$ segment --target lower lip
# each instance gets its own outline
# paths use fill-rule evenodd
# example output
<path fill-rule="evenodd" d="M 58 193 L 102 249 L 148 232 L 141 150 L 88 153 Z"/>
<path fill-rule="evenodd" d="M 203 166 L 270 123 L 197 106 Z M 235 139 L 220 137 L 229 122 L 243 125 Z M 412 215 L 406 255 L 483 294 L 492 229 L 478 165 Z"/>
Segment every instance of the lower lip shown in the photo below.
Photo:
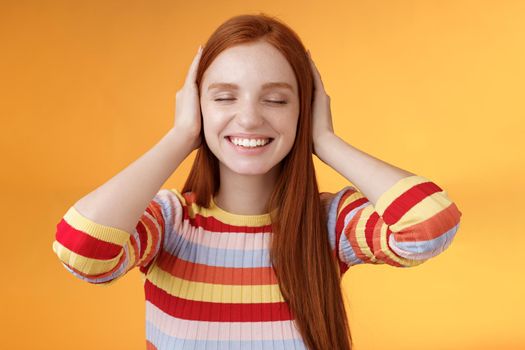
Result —
<path fill-rule="evenodd" d="M 227 137 L 225 138 L 228 144 L 231 145 L 234 150 L 240 154 L 247 155 L 257 155 L 262 153 L 266 151 L 273 142 L 274 140 L 261 147 L 250 148 L 246 148 L 241 146 L 238 146 L 231 142 L 229 138 Z"/>

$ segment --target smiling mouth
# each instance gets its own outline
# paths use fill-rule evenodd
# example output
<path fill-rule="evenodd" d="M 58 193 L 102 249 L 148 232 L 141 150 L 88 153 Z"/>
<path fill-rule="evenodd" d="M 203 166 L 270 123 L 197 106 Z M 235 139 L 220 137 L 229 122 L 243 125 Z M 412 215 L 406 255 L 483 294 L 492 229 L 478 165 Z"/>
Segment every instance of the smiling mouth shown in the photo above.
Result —
<path fill-rule="evenodd" d="M 233 146 L 237 148 L 241 148 L 247 150 L 254 150 L 262 148 L 264 148 L 269 145 L 274 141 L 274 138 L 268 138 L 269 140 L 267 143 L 261 146 L 249 147 L 245 147 L 241 145 L 237 145 L 233 143 L 230 137 L 231 136 L 225 136 L 224 139 Z"/>
<path fill-rule="evenodd" d="M 233 143 L 230 136 L 225 136 L 224 138 L 228 141 Z M 274 141 L 274 138 L 269 137 L 268 139 L 269 139 L 268 143 L 266 144 L 268 144 Z"/>

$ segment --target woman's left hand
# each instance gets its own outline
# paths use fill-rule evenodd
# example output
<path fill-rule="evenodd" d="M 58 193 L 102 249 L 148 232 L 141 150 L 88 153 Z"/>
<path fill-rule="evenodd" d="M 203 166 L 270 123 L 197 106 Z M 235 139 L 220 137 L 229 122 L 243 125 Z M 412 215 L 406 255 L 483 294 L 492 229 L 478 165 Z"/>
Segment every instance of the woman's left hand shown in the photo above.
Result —
<path fill-rule="evenodd" d="M 319 145 L 323 136 L 328 135 L 334 135 L 330 104 L 330 96 L 327 95 L 319 72 L 312 59 L 309 50 L 307 51 L 314 77 L 314 99 L 312 109 L 312 114 L 313 140 L 314 154 L 318 156 L 316 149 L 319 149 Z"/>

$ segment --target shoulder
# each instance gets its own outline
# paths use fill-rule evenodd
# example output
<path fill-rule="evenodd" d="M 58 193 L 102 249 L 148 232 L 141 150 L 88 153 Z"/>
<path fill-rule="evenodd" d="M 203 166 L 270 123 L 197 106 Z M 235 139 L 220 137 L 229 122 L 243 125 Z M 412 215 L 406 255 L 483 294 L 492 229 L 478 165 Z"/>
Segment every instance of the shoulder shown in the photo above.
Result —
<path fill-rule="evenodd" d="M 348 185 L 338 191 L 334 193 L 330 192 L 321 192 L 319 193 L 320 199 L 322 204 L 327 205 L 328 205 L 335 199 L 339 201 L 344 195 L 348 196 L 349 195 L 358 192 L 356 188 L 352 186 Z"/>
<path fill-rule="evenodd" d="M 183 215 L 193 219 L 198 213 L 201 216 L 206 216 L 209 209 L 198 204 L 196 194 L 192 191 L 181 192 L 180 190 L 175 188 L 170 189 L 164 189 L 168 193 L 167 195 L 173 198 L 172 202 L 176 199 L 181 208 L 184 213 Z"/>
<path fill-rule="evenodd" d="M 158 201 L 168 201 L 171 203 L 179 204 L 182 206 L 186 206 L 189 200 L 188 194 L 184 193 L 184 194 L 179 191 L 178 189 L 172 188 L 163 188 L 158 191 L 154 199 Z"/>

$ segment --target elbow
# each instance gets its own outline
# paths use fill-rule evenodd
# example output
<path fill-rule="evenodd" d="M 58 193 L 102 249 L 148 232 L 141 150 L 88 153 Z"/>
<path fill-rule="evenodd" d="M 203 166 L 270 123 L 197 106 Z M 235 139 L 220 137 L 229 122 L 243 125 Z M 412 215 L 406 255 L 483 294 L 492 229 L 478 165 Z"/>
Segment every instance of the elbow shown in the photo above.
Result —
<path fill-rule="evenodd" d="M 455 237 L 459 227 L 462 214 L 453 202 L 443 210 L 423 221 L 390 235 L 388 242 L 392 250 L 401 257 L 411 260 L 425 261 L 440 254 L 448 249 Z"/>
<path fill-rule="evenodd" d="M 411 241 L 396 241 L 395 235 L 391 235 L 389 238 L 389 245 L 396 254 L 406 259 L 417 261 L 425 261 L 438 255 L 445 251 L 450 246 L 456 235 L 459 225 L 459 223 L 450 229 L 434 238 L 426 239 L 419 239 Z M 419 237 L 426 236 L 432 237 L 434 235 L 426 233 L 414 235 Z"/>
<path fill-rule="evenodd" d="M 79 279 L 95 284 L 108 284 L 119 277 L 125 272 L 125 268 L 128 264 L 127 254 L 123 248 L 116 257 L 109 259 L 98 259 L 83 255 L 65 246 L 56 239 L 53 243 L 53 250 L 56 255 L 66 270 Z"/>

